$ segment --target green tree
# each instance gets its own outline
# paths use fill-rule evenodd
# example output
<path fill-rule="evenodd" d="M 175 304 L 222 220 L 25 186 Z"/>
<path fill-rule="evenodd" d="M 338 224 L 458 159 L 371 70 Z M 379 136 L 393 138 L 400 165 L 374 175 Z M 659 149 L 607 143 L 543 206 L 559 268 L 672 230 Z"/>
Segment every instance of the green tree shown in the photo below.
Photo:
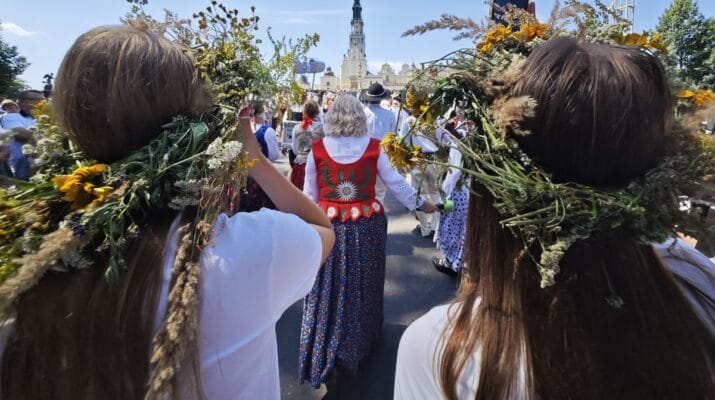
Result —
<path fill-rule="evenodd" d="M 674 0 L 659 19 L 656 29 L 662 36 L 664 41 L 671 49 L 673 55 L 670 59 L 680 78 L 692 85 L 699 86 L 715 86 L 715 74 L 712 69 L 715 65 L 715 18 L 705 18 L 698 8 L 697 1 L 687 0 Z"/>
<path fill-rule="evenodd" d="M 9 95 L 16 90 L 18 86 L 23 86 L 23 83 L 17 81 L 19 75 L 23 73 L 29 64 L 25 58 L 25 57 L 20 56 L 16 46 L 12 46 L 3 40 L 0 33 L 0 94 L 5 94 Z"/>

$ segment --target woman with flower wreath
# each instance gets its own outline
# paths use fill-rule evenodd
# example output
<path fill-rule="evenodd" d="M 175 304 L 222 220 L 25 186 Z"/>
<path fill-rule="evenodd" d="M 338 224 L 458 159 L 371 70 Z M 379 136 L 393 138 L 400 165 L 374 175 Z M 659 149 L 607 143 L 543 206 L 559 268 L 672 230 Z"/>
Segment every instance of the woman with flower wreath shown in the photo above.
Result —
<path fill-rule="evenodd" d="M 464 265 L 466 253 L 466 243 L 467 221 L 469 198 L 469 179 L 462 179 L 463 156 L 458 145 L 453 142 L 461 141 L 467 133 L 468 129 L 456 129 L 452 127 L 444 127 L 450 137 L 450 148 L 448 156 L 448 164 L 452 166 L 447 172 L 442 183 L 442 190 L 447 199 L 453 203 L 453 209 L 441 217 L 434 238 L 437 249 L 441 251 L 444 257 L 433 257 L 432 262 L 436 270 L 447 275 L 454 277 L 458 276 Z"/>
<path fill-rule="evenodd" d="M 498 196 L 500 186 L 525 176 L 482 174 L 473 169 L 468 231 L 469 258 L 458 295 L 452 304 L 436 307 L 408 327 L 399 345 L 395 383 L 395 399 L 715 399 L 715 266 L 707 258 L 680 242 L 660 245 L 641 240 L 655 233 L 644 229 L 652 221 L 677 213 L 677 204 L 660 185 L 647 186 L 649 195 L 667 194 L 653 203 L 642 197 L 635 200 L 650 206 L 644 215 L 646 225 L 631 224 L 628 206 L 610 215 L 595 215 L 615 203 L 593 204 L 597 209 L 575 210 L 609 222 L 584 232 L 571 246 L 549 247 L 527 246 L 515 232 L 538 232 L 540 221 L 526 219 L 512 231 L 506 226 L 515 215 L 500 214 L 506 207 L 532 195 L 562 196 L 547 186 L 521 187 L 512 198 Z M 654 55 L 639 48 L 582 43 L 569 39 L 553 39 L 535 49 L 507 87 L 506 97 L 494 102 L 491 114 L 495 120 L 505 112 L 512 117 L 502 132 L 536 164 L 530 171 L 547 170 L 558 188 L 624 198 L 630 188 L 639 187 L 640 177 L 668 180 L 668 175 L 654 175 L 675 143 L 671 141 L 672 99 L 663 67 Z M 466 168 L 497 167 L 496 160 L 512 157 L 515 165 L 524 159 L 515 148 L 465 151 Z M 509 100 L 523 103 L 525 95 L 536 100 L 532 114 L 506 110 Z M 577 203 L 565 197 L 567 218 L 550 227 L 550 233 L 565 234 L 559 227 L 568 227 Z M 546 257 L 555 261 L 557 269 L 547 271 Z"/>
<path fill-rule="evenodd" d="M 320 111 L 319 105 L 314 101 L 307 101 L 303 107 L 303 116 L 302 121 L 299 125 L 295 127 L 292 136 L 292 148 L 296 155 L 290 174 L 290 180 L 296 187 L 302 190 L 304 185 L 305 175 L 305 167 L 307 159 L 314 141 L 320 139 L 324 136 L 322 123 L 319 119 Z"/>
<path fill-rule="evenodd" d="M 1 399 L 280 399 L 275 325 L 282 312 L 309 291 L 322 260 L 329 254 L 334 238 L 330 222 L 322 212 L 265 159 L 250 127 L 251 109 L 241 110 L 238 128 L 217 126 L 244 143 L 247 160 L 256 160 L 249 172 L 282 212 L 270 210 L 230 215 L 221 212 L 200 221 L 195 217 L 212 206 L 211 187 L 198 202 L 174 211 L 161 196 L 183 174 L 210 175 L 219 168 L 234 168 L 240 141 L 221 146 L 220 137 L 207 146 L 213 133 L 198 115 L 208 109 L 205 89 L 190 56 L 160 35 L 130 26 L 97 27 L 80 36 L 66 54 L 58 74 L 51 108 L 77 150 L 102 164 L 76 169 L 73 175 L 57 177 L 53 180 L 68 202 L 61 210 L 68 216 L 46 236 L 38 251 L 24 256 L 19 270 L 0 285 L 3 306 Z M 97 219 L 113 207 L 127 207 L 132 204 L 142 205 L 133 218 L 145 217 L 132 237 L 120 227 L 126 217 L 121 213 Z M 113 270 L 115 240 L 127 240 L 123 268 Z M 192 121 L 174 143 L 168 136 L 173 125 L 182 124 L 179 114 Z M 110 176 L 123 183 L 106 182 L 100 193 L 89 179 Z M 181 161 L 156 170 L 154 165 L 174 156 L 181 153 Z M 69 253 L 87 260 L 84 270 L 73 268 Z M 115 175 L 133 167 L 142 178 Z M 195 240 L 207 228 L 208 239 L 203 245 Z M 112 242 L 105 245 L 99 232 L 107 232 Z M 74 247 L 78 239 L 87 238 L 83 248 Z M 199 160 L 187 169 L 181 166 Z"/>
<path fill-rule="evenodd" d="M 389 159 L 381 149 L 379 141 L 368 136 L 366 116 L 360 101 L 355 96 L 341 95 L 336 98 L 324 120 L 325 138 L 315 141 L 307 160 L 304 191 L 328 216 L 336 233 L 336 244 L 305 301 L 300 341 L 299 374 L 301 381 L 308 380 L 313 387 L 318 388 L 322 382 L 336 377 L 335 367 L 354 372 L 362 359 L 368 355 L 381 334 L 383 319 L 383 298 L 385 275 L 387 224 L 383 205 L 375 198 L 375 186 L 378 175 L 403 205 L 411 210 L 420 209 L 426 213 L 436 212 L 436 207 L 419 196 L 397 171 L 391 167 Z"/>

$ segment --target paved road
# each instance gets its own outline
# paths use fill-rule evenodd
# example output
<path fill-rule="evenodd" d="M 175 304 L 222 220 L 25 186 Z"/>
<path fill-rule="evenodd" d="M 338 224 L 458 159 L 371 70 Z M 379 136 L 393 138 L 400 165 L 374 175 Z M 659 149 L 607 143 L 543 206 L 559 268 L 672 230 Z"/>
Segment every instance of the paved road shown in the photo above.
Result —
<path fill-rule="evenodd" d="M 457 285 L 456 280 L 435 271 L 431 263 L 431 257 L 439 255 L 431 240 L 415 236 L 411 232 L 417 223 L 414 217 L 389 194 L 385 204 L 388 218 L 387 265 L 385 291 L 385 320 L 382 340 L 374 353 L 364 360 L 356 377 L 340 383 L 337 393 L 330 393 L 326 398 L 335 399 L 364 399 L 379 400 L 392 398 L 396 353 L 400 337 L 410 323 L 436 305 L 446 303 L 455 292 Z M 283 316 L 277 326 L 282 399 L 286 400 L 299 399 L 320 399 L 327 394 L 324 384 L 319 390 L 312 389 L 308 383 L 300 384 L 297 379 L 298 342 L 302 309 L 302 301 L 293 305 Z"/>

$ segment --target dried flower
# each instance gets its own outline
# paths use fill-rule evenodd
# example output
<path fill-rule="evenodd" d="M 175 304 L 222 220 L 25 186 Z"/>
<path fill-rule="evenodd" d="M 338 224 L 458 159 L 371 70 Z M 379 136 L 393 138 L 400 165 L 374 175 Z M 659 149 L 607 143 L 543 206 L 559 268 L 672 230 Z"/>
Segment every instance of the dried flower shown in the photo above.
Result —
<path fill-rule="evenodd" d="M 424 157 L 419 145 L 406 144 L 404 137 L 400 137 L 393 132 L 389 132 L 382 140 L 380 144 L 388 157 L 392 166 L 402 172 L 409 172 L 424 161 Z"/>
<path fill-rule="evenodd" d="M 715 100 L 715 92 L 711 90 L 702 89 L 693 91 L 691 90 L 685 90 L 678 93 L 677 96 L 678 98 L 690 101 L 693 106 L 697 107 L 701 107 L 710 102 Z"/>
<path fill-rule="evenodd" d="M 94 165 L 77 168 L 72 175 L 65 175 L 53 177 L 51 181 L 56 189 L 65 195 L 60 199 L 72 203 L 71 209 L 75 210 L 87 207 L 93 208 L 104 202 L 107 195 L 114 189 L 108 186 L 96 187 L 93 183 L 84 181 L 85 178 L 102 173 L 106 170 L 108 166 L 104 164 L 94 164 Z"/>
<path fill-rule="evenodd" d="M 619 44 L 628 46 L 636 46 L 648 49 L 656 50 L 666 54 L 669 52 L 666 46 L 662 41 L 661 35 L 657 33 L 651 34 L 647 32 L 643 32 L 642 34 L 632 33 L 622 36 L 616 36 L 615 41 Z"/>

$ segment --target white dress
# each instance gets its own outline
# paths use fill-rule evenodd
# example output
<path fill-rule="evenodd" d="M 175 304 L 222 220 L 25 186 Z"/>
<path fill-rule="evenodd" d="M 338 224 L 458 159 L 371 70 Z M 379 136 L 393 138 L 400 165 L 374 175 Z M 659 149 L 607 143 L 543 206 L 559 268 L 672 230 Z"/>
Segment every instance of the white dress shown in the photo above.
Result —
<path fill-rule="evenodd" d="M 439 377 L 439 359 L 444 348 L 446 337 L 443 331 L 447 323 L 450 305 L 443 305 L 434 308 L 426 314 L 415 321 L 407 328 L 401 339 L 398 351 L 395 380 L 394 400 L 430 400 L 443 398 Z M 669 243 L 654 245 L 656 252 L 674 274 L 679 285 L 698 315 L 715 336 L 715 264 L 694 249 L 681 244 L 669 250 Z M 473 399 L 478 385 L 477 379 L 481 355 L 478 347 L 468 361 L 457 384 L 458 399 Z M 524 365 L 522 361 L 516 391 L 525 395 L 526 376 Z M 452 312 L 456 311 L 458 306 L 454 306 Z"/>

